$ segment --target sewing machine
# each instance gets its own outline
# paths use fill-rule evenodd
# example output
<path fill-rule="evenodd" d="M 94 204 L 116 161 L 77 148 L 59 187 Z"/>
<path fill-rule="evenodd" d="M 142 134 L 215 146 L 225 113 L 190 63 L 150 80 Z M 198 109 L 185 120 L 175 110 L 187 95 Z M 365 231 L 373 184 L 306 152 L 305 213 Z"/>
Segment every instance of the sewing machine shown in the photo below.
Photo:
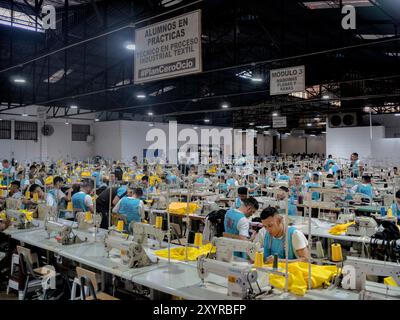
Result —
<path fill-rule="evenodd" d="M 86 230 L 86 231 L 90 228 L 96 228 L 94 227 L 100 228 L 101 223 L 102 219 L 102 215 L 98 213 L 90 215 L 90 219 L 87 219 L 87 216 L 85 212 L 77 212 L 76 217 L 76 218 L 78 222 L 78 229 L 81 230 Z"/>
<path fill-rule="evenodd" d="M 355 220 L 355 214 L 353 213 L 340 213 L 338 216 L 336 223 L 339 224 L 345 224 L 351 222 Z"/>
<path fill-rule="evenodd" d="M 104 240 L 105 249 L 108 257 L 112 249 L 116 249 L 120 251 L 121 261 L 125 264 L 130 268 L 138 268 L 146 266 L 151 265 L 153 262 L 146 253 L 143 247 L 143 242 L 141 242 L 142 238 L 136 241 L 130 236 L 122 234 L 113 234 L 111 230 L 107 235 Z M 158 257 L 157 259 L 155 262 L 158 262 Z"/>
<path fill-rule="evenodd" d="M 378 225 L 376 221 L 372 218 L 370 217 L 356 217 L 355 220 L 355 224 L 348 227 L 347 230 L 346 235 L 357 236 L 365 236 L 369 237 L 375 234 Z"/>
<path fill-rule="evenodd" d="M 11 221 L 11 225 L 15 228 L 20 229 L 28 229 L 34 227 L 38 227 L 38 225 L 35 225 L 32 221 L 32 216 L 28 217 L 26 213 L 20 210 L 8 209 L 6 211 L 6 217 Z"/>
<path fill-rule="evenodd" d="M 254 261 L 255 257 L 255 253 L 258 251 L 260 246 L 258 242 L 252 242 L 244 240 L 235 239 L 223 237 L 214 237 L 212 241 L 213 245 L 216 247 L 216 259 L 220 261 L 231 262 L 233 257 L 233 252 L 246 252 L 250 259 Z"/>
<path fill-rule="evenodd" d="M 161 248 L 161 245 L 164 240 L 165 236 L 167 235 L 167 231 L 164 231 L 155 227 L 154 225 L 136 222 L 132 222 L 129 226 L 129 229 L 132 230 L 133 237 L 135 241 L 139 242 L 144 245 L 152 246 L 150 247 L 153 248 L 157 248 L 157 249 Z M 154 242 L 150 245 L 149 245 L 148 240 L 149 237 L 151 237 L 158 242 L 158 247 Z"/>
<path fill-rule="evenodd" d="M 257 275 L 257 271 L 249 265 L 245 265 L 241 266 L 230 263 L 206 258 L 203 256 L 198 259 L 197 268 L 198 274 L 203 284 L 205 279 L 210 274 L 215 274 L 227 278 L 228 286 L 228 296 L 238 297 L 244 299 L 249 298 L 253 293 L 253 287 L 256 287 Z"/>
<path fill-rule="evenodd" d="M 45 220 L 44 227 L 48 235 L 49 240 L 52 233 L 56 233 L 55 239 L 60 243 L 63 245 L 73 244 L 80 243 L 87 241 L 86 237 L 85 240 L 81 240 L 78 236 L 74 234 L 72 230 L 72 226 L 63 224 L 63 223 L 52 220 Z"/>
<path fill-rule="evenodd" d="M 396 263 L 348 256 L 344 263 L 342 284 L 343 289 L 360 291 L 359 298 L 362 300 L 381 299 L 390 298 L 400 299 L 400 288 L 372 282 L 367 282 L 366 275 L 371 275 L 388 277 L 392 277 L 399 287 L 400 285 L 400 265 Z"/>

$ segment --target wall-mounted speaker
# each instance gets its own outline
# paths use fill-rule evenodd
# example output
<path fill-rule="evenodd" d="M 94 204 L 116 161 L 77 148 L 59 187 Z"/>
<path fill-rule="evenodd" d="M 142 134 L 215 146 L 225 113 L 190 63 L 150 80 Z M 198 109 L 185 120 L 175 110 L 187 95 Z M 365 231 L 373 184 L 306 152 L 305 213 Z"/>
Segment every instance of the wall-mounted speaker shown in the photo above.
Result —
<path fill-rule="evenodd" d="M 343 127 L 348 127 L 357 126 L 357 114 L 355 113 L 342 113 L 338 114 L 335 114 L 329 115 L 329 126 L 330 128 Z"/>

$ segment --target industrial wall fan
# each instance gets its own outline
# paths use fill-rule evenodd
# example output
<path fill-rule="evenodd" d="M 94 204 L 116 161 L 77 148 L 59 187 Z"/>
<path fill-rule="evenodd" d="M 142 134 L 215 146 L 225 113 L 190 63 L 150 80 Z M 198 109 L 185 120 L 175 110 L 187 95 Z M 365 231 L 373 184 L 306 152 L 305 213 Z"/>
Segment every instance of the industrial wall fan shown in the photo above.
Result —
<path fill-rule="evenodd" d="M 52 125 L 46 124 L 41 128 L 41 131 L 42 135 L 47 136 L 51 136 L 54 132 L 54 127 Z"/>

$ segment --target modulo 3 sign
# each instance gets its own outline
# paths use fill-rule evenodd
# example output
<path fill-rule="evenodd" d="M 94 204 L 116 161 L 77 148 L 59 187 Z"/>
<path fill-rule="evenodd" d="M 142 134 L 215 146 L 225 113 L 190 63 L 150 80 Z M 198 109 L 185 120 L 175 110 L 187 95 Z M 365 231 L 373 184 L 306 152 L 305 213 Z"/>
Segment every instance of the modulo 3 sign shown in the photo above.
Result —
<path fill-rule="evenodd" d="M 275 69 L 270 71 L 270 95 L 274 95 L 291 93 L 305 90 L 305 65 L 280 69 Z"/>
<path fill-rule="evenodd" d="M 134 65 L 135 81 L 137 83 L 145 82 L 173 77 L 191 73 L 202 72 L 201 53 L 201 11 L 197 10 L 171 19 L 136 30 L 135 37 L 136 48 Z"/>

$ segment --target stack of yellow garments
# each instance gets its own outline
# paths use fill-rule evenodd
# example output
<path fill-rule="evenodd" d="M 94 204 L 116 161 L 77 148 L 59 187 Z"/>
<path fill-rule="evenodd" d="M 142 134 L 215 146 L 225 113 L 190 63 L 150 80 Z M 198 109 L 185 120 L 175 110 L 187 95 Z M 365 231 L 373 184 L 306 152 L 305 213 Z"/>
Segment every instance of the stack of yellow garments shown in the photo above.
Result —
<path fill-rule="evenodd" d="M 81 177 L 91 177 L 91 172 L 87 171 L 84 171 L 81 173 Z"/>
<path fill-rule="evenodd" d="M 193 214 L 195 212 L 199 209 L 199 205 L 197 203 L 191 202 L 189 203 L 189 207 L 187 202 L 171 202 L 168 207 L 169 213 L 186 215 L 185 214 L 187 213 L 187 209 L 189 214 Z"/>
<path fill-rule="evenodd" d="M 215 174 L 217 171 L 217 170 L 216 166 L 212 166 L 211 168 L 207 170 L 207 173 L 211 174 Z"/>
<path fill-rule="evenodd" d="M 139 175 L 135 175 L 137 176 L 135 177 L 137 181 L 140 181 L 144 175 L 145 174 L 137 174 Z"/>
<path fill-rule="evenodd" d="M 150 186 L 154 186 L 157 183 L 161 183 L 161 179 L 157 176 L 150 176 L 149 178 L 149 182 Z"/>
<path fill-rule="evenodd" d="M 48 176 L 45 180 L 45 185 L 52 185 L 53 183 L 53 176 Z"/>
<path fill-rule="evenodd" d="M 395 280 L 391 277 L 387 277 L 385 278 L 384 279 L 384 284 L 386 285 L 393 286 L 397 287 L 398 286 Z"/>
<path fill-rule="evenodd" d="M 215 253 L 216 252 L 216 248 L 211 245 L 213 244 L 209 243 L 207 244 L 202 246 L 198 248 L 194 247 L 188 247 L 187 250 L 188 260 L 191 261 L 196 261 L 199 257 L 207 254 L 211 252 L 211 253 Z M 173 260 L 177 260 L 182 261 L 186 259 L 186 252 L 185 247 L 176 247 L 170 249 L 170 258 Z M 168 258 L 168 249 L 161 249 L 163 250 L 159 250 L 155 251 L 155 254 L 160 257 L 164 258 Z"/>
<path fill-rule="evenodd" d="M 308 263 L 304 262 L 294 262 L 288 264 L 289 277 L 288 288 L 289 292 L 294 294 L 303 296 L 307 292 L 308 286 Z M 333 278 L 337 273 L 337 266 L 323 266 L 312 264 L 311 267 L 311 280 L 313 289 L 320 288 L 324 286 L 329 286 Z M 271 285 L 279 289 L 285 289 L 285 277 L 280 275 L 270 274 L 269 279 Z M 285 263 L 279 263 L 279 271 L 285 272 Z M 272 268 L 272 264 L 264 265 L 264 266 Z"/>
<path fill-rule="evenodd" d="M 339 224 L 332 227 L 329 231 L 330 234 L 335 235 L 339 235 L 343 234 L 347 232 L 347 228 L 352 225 L 356 223 L 355 222 L 352 222 L 344 224 Z"/>

